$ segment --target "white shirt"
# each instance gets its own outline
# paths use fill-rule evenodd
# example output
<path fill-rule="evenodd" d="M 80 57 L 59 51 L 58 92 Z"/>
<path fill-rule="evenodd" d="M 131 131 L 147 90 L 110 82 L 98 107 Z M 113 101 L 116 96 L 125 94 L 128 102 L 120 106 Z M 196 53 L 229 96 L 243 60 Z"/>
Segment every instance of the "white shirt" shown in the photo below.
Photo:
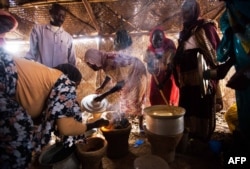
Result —
<path fill-rule="evenodd" d="M 30 48 L 25 57 L 25 58 L 37 61 L 45 65 L 50 67 L 54 67 L 60 64 L 66 63 L 70 63 L 74 65 L 76 64 L 76 57 L 75 55 L 72 36 L 68 33 L 61 27 L 56 27 L 49 24 L 47 25 L 35 25 L 32 30 L 30 37 Z"/>

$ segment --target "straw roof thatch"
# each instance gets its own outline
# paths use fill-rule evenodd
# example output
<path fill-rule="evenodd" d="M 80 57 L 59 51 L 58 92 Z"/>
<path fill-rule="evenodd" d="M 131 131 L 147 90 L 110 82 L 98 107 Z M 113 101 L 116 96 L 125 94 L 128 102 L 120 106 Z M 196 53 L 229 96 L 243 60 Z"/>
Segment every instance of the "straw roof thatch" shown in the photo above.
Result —
<path fill-rule="evenodd" d="M 51 4 L 56 2 L 66 7 L 68 11 L 68 14 L 65 22 L 63 26 L 69 33 L 75 37 L 84 36 L 91 36 L 95 35 L 106 36 L 111 36 L 121 29 L 126 29 L 131 34 L 141 34 L 148 33 L 154 26 L 161 26 L 166 32 L 179 32 L 181 25 L 180 8 L 183 0 L 0 0 L 0 8 L 5 8 L 15 15 L 19 22 L 19 26 L 16 32 L 8 38 L 20 39 L 23 40 L 28 39 L 32 26 L 37 23 L 40 24 L 47 23 L 49 20 L 48 10 Z M 197 0 L 201 3 L 202 17 L 218 20 L 224 9 L 224 2 L 217 0 Z"/>
<path fill-rule="evenodd" d="M 79 101 L 85 96 L 94 92 L 96 87 L 100 84 L 103 79 L 103 74 L 91 71 L 83 61 L 84 52 L 89 48 L 97 48 L 108 51 L 113 51 L 114 37 L 115 33 L 119 30 L 124 29 L 131 35 L 133 43 L 125 52 L 142 59 L 145 49 L 149 43 L 149 31 L 156 26 L 161 26 L 167 34 L 167 36 L 176 42 L 178 38 L 177 34 L 182 29 L 182 23 L 180 14 L 180 10 L 183 0 L 0 0 L 0 9 L 4 8 L 14 15 L 20 24 L 15 32 L 7 34 L 7 40 L 20 40 L 25 42 L 17 55 L 23 56 L 27 51 L 29 47 L 28 44 L 30 32 L 34 24 L 45 24 L 49 22 L 49 9 L 52 3 L 56 2 L 64 6 L 68 11 L 66 19 L 63 25 L 64 29 L 74 37 L 75 41 L 75 47 L 77 58 L 77 66 L 83 74 L 83 79 L 78 91 Z M 198 0 L 201 7 L 202 17 L 216 20 L 218 23 L 222 13 L 225 9 L 225 5 L 223 1 L 219 0 Z M 224 104 L 224 108 L 228 108 L 235 100 L 233 91 L 225 87 L 226 78 L 221 82 Z M 112 102 L 116 100 L 117 96 L 114 94 L 108 99 Z M 101 37 L 98 42 L 93 37 L 97 36 Z M 85 37 L 92 37 L 84 41 L 81 40 Z"/>

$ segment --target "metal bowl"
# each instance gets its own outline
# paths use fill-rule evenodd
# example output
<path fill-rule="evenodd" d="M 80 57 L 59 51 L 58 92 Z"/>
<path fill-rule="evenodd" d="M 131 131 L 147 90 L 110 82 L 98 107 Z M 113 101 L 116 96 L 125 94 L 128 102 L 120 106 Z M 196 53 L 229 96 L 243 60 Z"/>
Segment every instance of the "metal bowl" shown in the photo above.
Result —
<path fill-rule="evenodd" d="M 81 104 L 84 109 L 85 110 L 90 113 L 100 113 L 105 111 L 108 105 L 108 102 L 106 98 L 105 97 L 102 101 L 98 102 L 94 101 L 94 98 L 98 96 L 97 94 L 91 94 L 86 96 L 81 100 Z"/>
<path fill-rule="evenodd" d="M 164 105 L 156 105 L 144 108 L 145 117 L 146 125 L 146 129 L 151 132 L 155 134 L 168 136 L 173 135 L 175 135 L 183 132 L 184 130 L 184 119 L 185 109 L 181 107 Z"/>

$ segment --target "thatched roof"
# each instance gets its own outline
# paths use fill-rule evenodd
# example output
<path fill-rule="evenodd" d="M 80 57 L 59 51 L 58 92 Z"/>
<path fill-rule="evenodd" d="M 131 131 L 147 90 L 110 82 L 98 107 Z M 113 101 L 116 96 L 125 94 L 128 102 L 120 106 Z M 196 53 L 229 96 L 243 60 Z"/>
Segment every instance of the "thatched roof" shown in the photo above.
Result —
<path fill-rule="evenodd" d="M 50 16 L 48 11 L 51 4 L 57 2 L 66 7 L 69 12 L 63 25 L 64 29 L 76 38 L 75 48 L 77 57 L 77 66 L 83 75 L 83 79 L 78 90 L 78 96 L 79 102 L 86 95 L 94 93 L 96 87 L 101 83 L 102 79 L 101 74 L 91 71 L 82 59 L 86 50 L 89 48 L 96 48 L 108 51 L 113 51 L 114 39 L 108 37 L 113 37 L 118 30 L 122 29 L 126 29 L 132 37 L 134 43 L 126 50 L 126 52 L 141 59 L 149 43 L 149 31 L 156 26 L 161 26 L 167 34 L 167 36 L 176 42 L 178 37 L 176 33 L 180 31 L 182 27 L 182 23 L 180 14 L 180 10 L 183 0 L 0 0 L 0 8 L 5 8 L 15 16 L 19 23 L 18 29 L 13 33 L 7 33 L 7 40 L 24 40 L 26 43 L 21 43 L 21 47 L 18 47 L 18 56 L 22 56 L 25 55 L 29 47 L 28 43 L 30 32 L 34 24 L 47 24 Z M 225 8 L 224 2 L 219 0 L 198 0 L 200 3 L 203 18 L 209 18 L 219 21 L 221 15 Z M 235 102 L 234 91 L 225 87 L 225 83 L 232 74 L 233 73 L 228 73 L 229 75 L 221 83 L 223 87 L 222 89 L 224 106 L 225 110 Z M 86 41 L 82 41 L 82 37 L 86 36 L 94 37 L 97 35 L 104 37 L 101 41 L 98 41 L 94 38 L 87 39 Z M 119 94 L 112 94 L 109 98 L 110 103 L 114 103 Z"/>
<path fill-rule="evenodd" d="M 27 40 L 29 36 L 32 27 L 35 23 L 40 24 L 46 24 L 49 20 L 49 15 L 48 10 L 51 4 L 55 2 L 59 3 L 67 8 L 68 14 L 63 26 L 73 37 L 98 35 L 105 36 L 111 36 L 121 29 L 126 29 L 131 34 L 141 34 L 148 33 L 154 26 L 160 26 L 167 32 L 178 32 L 181 28 L 180 6 L 183 0 L 1 0 L 0 8 L 6 8 L 16 17 L 19 22 L 19 26 L 15 33 L 12 33 L 10 38 L 16 39 Z M 224 2 L 217 0 L 197 0 L 201 3 L 202 17 L 207 18 L 218 20 L 224 8 Z"/>

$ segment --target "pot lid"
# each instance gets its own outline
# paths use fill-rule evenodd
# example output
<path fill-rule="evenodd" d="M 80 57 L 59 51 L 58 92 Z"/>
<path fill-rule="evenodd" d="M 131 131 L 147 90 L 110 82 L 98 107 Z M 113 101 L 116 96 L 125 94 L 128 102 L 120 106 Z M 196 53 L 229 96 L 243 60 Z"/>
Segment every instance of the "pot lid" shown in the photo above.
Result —
<path fill-rule="evenodd" d="M 108 104 L 108 103 L 107 99 L 104 98 L 103 100 L 98 102 L 94 101 L 94 98 L 98 96 L 97 94 L 91 94 L 87 96 L 82 99 L 81 104 L 83 108 L 87 111 L 91 113 L 99 113 L 105 111 Z"/>
<path fill-rule="evenodd" d="M 207 70 L 208 68 L 205 60 L 202 54 L 200 53 L 197 54 L 198 65 L 198 69 L 200 82 L 201 90 L 203 91 L 201 91 L 204 97 L 207 93 L 208 83 L 208 80 L 204 79 L 203 76 L 203 72 Z"/>

